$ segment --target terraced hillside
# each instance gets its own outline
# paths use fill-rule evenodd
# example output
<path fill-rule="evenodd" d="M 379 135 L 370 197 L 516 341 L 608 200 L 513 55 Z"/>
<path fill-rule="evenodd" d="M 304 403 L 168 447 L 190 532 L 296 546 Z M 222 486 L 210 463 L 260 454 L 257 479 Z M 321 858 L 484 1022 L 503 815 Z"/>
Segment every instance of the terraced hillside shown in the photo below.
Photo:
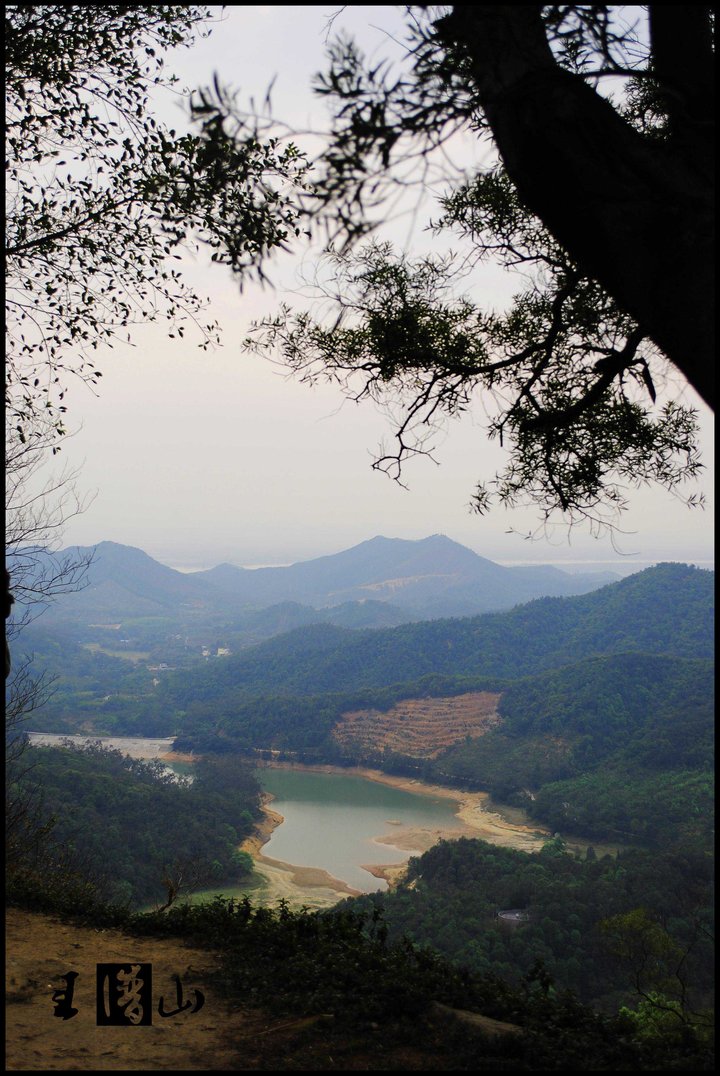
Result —
<path fill-rule="evenodd" d="M 451 697 L 411 699 L 403 700 L 386 712 L 370 709 L 345 713 L 333 730 L 332 736 L 342 747 L 379 750 L 383 748 L 417 758 L 434 758 L 444 749 L 468 737 L 478 738 L 501 722 L 496 706 L 501 695 L 489 692 L 473 692 Z"/>

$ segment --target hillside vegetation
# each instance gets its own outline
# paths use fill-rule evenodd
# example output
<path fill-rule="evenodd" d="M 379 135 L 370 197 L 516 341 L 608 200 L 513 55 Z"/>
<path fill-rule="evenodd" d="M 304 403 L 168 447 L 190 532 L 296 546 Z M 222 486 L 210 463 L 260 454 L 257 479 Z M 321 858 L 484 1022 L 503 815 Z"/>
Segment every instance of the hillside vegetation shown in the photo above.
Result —
<path fill-rule="evenodd" d="M 259 645 L 210 670 L 182 678 L 182 686 L 197 696 L 205 692 L 218 697 L 226 687 L 250 693 L 314 694 L 382 687 L 400 682 L 411 682 L 427 675 L 515 678 L 577 662 L 584 657 L 629 652 L 664 654 L 679 657 L 713 657 L 713 573 L 665 563 L 587 595 L 571 598 L 542 598 L 507 612 L 460 619 L 439 620 L 403 625 L 396 628 L 354 632 L 323 625 L 299 629 Z"/>
<path fill-rule="evenodd" d="M 45 710 L 42 728 L 53 732 L 90 728 L 106 734 L 176 735 L 178 749 L 200 752 L 279 753 L 290 760 L 372 765 L 391 772 L 489 791 L 499 800 L 522 806 L 559 832 L 639 844 L 707 843 L 711 829 L 713 573 L 665 563 L 578 598 L 544 598 L 504 613 L 402 625 L 393 629 L 349 630 L 320 624 L 293 631 L 226 658 L 187 669 L 148 671 L 102 654 L 67 652 L 63 687 Z M 457 721 L 463 695 L 497 696 L 496 717 Z"/>
<path fill-rule="evenodd" d="M 712 996 L 712 761 L 713 755 L 712 574 L 680 565 L 662 565 L 581 597 L 541 599 L 505 612 L 372 630 L 350 630 L 323 624 L 298 629 L 231 656 L 182 668 L 153 667 L 47 640 L 64 680 L 44 715 L 46 729 L 176 737 L 176 747 L 212 756 L 200 765 L 196 790 L 173 788 L 135 764 L 99 761 L 95 753 L 37 752 L 48 807 L 56 815 L 56 842 L 49 855 L 13 874 L 10 899 L 43 909 L 82 910 L 95 923 L 192 938 L 222 950 L 224 983 L 231 996 L 246 1005 L 274 1004 L 293 1018 L 332 1013 L 338 1053 L 357 1034 L 396 1044 L 395 1062 L 409 1068 L 426 1062 L 412 1051 L 419 1020 L 427 1021 L 439 1057 L 458 1069 L 710 1069 L 709 1025 Z M 249 900 L 174 909 L 158 917 L 132 916 L 127 902 L 160 898 L 173 851 L 204 857 L 215 877 L 238 878 L 247 867 L 231 851 L 257 809 L 257 790 L 239 758 L 270 754 L 293 761 L 365 764 L 450 785 L 490 790 L 495 799 L 519 805 L 560 834 L 532 856 L 472 840 L 442 842 L 411 863 L 407 878 L 394 892 L 366 897 L 326 915 L 254 908 Z M 460 1024 L 437 1037 L 432 1019 L 438 1004 L 516 1026 L 501 1038 Z M 563 838 L 573 834 L 627 846 L 616 857 L 567 855 Z M 117 863 L 113 892 L 126 906 L 105 906 L 101 863 Z M 77 852 L 96 872 L 89 886 L 77 857 L 55 854 L 58 848 Z M 523 912 L 512 930 L 496 913 L 504 908 Z"/>
<path fill-rule="evenodd" d="M 520 853 L 471 839 L 444 841 L 410 862 L 406 878 L 391 892 L 366 895 L 351 902 L 353 907 L 384 918 L 392 940 L 404 936 L 478 973 L 496 975 L 515 987 L 539 964 L 558 991 L 567 989 L 593 1008 L 609 1012 L 655 990 L 693 1013 L 710 1009 L 713 1003 L 714 973 L 712 863 L 706 855 L 694 853 L 648 853 L 635 850 L 613 857 L 579 859 L 564 853 L 561 840 L 549 841 L 540 853 Z M 508 924 L 496 915 L 500 909 L 522 909 L 524 920 Z"/>
<path fill-rule="evenodd" d="M 161 763 L 136 761 L 118 751 L 91 744 L 84 748 L 26 747 L 8 774 L 7 803 L 14 805 L 14 824 L 6 823 L 6 864 L 17 894 L 45 890 L 44 877 L 63 871 L 69 879 L 88 879 L 88 885 L 68 886 L 67 906 L 89 889 L 101 899 L 134 907 L 154 901 L 158 906 L 200 886 L 223 882 L 239 883 L 250 876 L 252 860 L 236 850 L 241 841 L 253 831 L 260 814 L 260 790 L 253 769 L 235 755 L 199 761 L 191 784 L 180 783 Z"/>

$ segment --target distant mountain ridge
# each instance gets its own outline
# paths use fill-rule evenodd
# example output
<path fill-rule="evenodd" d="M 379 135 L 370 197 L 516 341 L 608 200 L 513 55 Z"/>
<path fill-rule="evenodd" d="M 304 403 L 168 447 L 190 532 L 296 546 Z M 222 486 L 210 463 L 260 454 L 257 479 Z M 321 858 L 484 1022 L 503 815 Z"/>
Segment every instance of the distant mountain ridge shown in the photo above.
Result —
<path fill-rule="evenodd" d="M 678 564 L 661 564 L 586 595 L 565 598 L 547 597 L 507 611 L 466 618 L 439 619 L 370 631 L 353 631 L 317 623 L 279 635 L 227 660 L 220 669 L 202 674 L 203 690 L 221 693 L 228 688 L 258 695 L 280 693 L 302 696 L 337 691 L 355 691 L 418 680 L 429 675 L 444 677 L 490 677 L 509 680 L 536 674 L 597 656 L 626 653 L 667 655 L 671 657 L 709 659 L 713 657 L 714 573 Z"/>
<path fill-rule="evenodd" d="M 325 611 L 344 606 L 344 622 L 373 623 L 373 607 L 378 625 L 389 622 L 382 606 L 391 606 L 395 621 L 471 615 L 505 609 L 545 596 L 568 596 L 585 593 L 620 578 L 615 573 L 603 572 L 574 575 L 549 566 L 506 568 L 441 535 L 415 541 L 378 536 L 338 553 L 282 567 L 247 569 L 224 563 L 206 571 L 183 573 L 159 563 L 140 549 L 108 541 L 89 547 L 71 547 L 59 555 L 94 552 L 85 590 L 63 597 L 52 610 L 58 616 L 106 615 L 116 617 L 191 612 L 262 610 L 281 603 L 292 602 Z M 357 611 L 357 603 L 369 605 L 365 619 Z"/>
<path fill-rule="evenodd" d="M 422 617 L 465 615 L 505 608 L 543 596 L 561 596 L 582 593 L 618 579 L 617 574 L 605 572 L 575 576 L 552 567 L 506 568 L 480 556 L 441 534 L 419 540 L 392 539 L 378 536 L 339 553 L 279 568 L 244 569 L 225 564 L 195 575 L 248 603 L 286 600 L 290 594 L 294 600 L 320 608 L 347 602 L 373 599 L 392 602 Z"/>

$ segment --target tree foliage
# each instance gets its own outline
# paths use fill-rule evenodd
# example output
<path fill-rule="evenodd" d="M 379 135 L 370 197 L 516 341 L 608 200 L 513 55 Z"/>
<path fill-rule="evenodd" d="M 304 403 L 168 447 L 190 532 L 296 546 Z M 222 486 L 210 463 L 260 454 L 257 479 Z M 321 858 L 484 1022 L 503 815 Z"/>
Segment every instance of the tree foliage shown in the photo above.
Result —
<path fill-rule="evenodd" d="M 202 320 L 203 299 L 185 282 L 177 263 L 190 244 L 209 246 L 213 260 L 229 265 L 242 277 L 262 270 L 262 257 L 296 230 L 297 215 L 287 191 L 302 180 L 304 164 L 293 144 L 277 152 L 274 141 L 261 143 L 249 129 L 237 138 L 197 103 L 200 135 L 179 135 L 152 118 L 150 95 L 154 87 L 173 83 L 163 72 L 163 52 L 192 42 L 207 22 L 211 10 L 205 7 L 12 5 L 5 10 L 8 181 L 6 318 L 8 347 L 6 394 L 9 424 L 20 441 L 33 437 L 49 418 L 57 434 L 63 435 L 67 379 L 77 375 L 93 387 L 100 378 L 94 353 L 136 323 L 166 319 L 170 336 L 182 337 L 188 324 L 196 329 L 204 349 L 217 339 L 218 325 Z"/>
<path fill-rule="evenodd" d="M 472 503 L 482 512 L 492 503 L 534 503 L 545 522 L 559 514 L 599 529 L 618 520 L 628 488 L 656 482 L 673 491 L 699 473 L 696 411 L 667 390 L 678 371 L 712 404 L 712 261 L 709 229 L 712 216 L 712 21 L 707 9 L 696 7 L 691 14 L 651 4 L 649 43 L 641 27 L 624 25 L 619 10 L 604 6 L 458 5 L 439 15 L 437 9 L 412 9 L 405 65 L 368 64 L 351 41 L 339 40 L 331 48 L 329 69 L 317 83 L 333 108 L 334 124 L 310 212 L 331 230 L 330 283 L 321 296 L 334 309 L 327 320 L 285 308 L 261 324 L 249 346 L 277 354 L 308 383 L 326 377 L 343 385 L 352 399 L 401 400 L 405 407 L 396 427 L 396 449 L 374 463 L 398 479 L 403 462 L 416 452 L 428 452 L 437 423 L 486 401 L 489 435 L 511 451 L 506 469 L 478 487 Z M 459 174 L 445 166 L 441 214 L 433 229 L 460 234 L 464 253 L 413 258 L 382 243 L 356 245 L 391 212 L 397 191 L 437 184 L 438 161 L 455 134 L 465 131 L 493 150 L 493 164 Z M 499 314 L 456 292 L 459 274 L 492 258 L 523 281 L 510 307 Z M 614 103 L 600 86 L 610 76 L 621 85 Z"/>
<path fill-rule="evenodd" d="M 441 841 L 421 856 L 411 858 L 406 877 L 395 890 L 354 899 L 353 906 L 382 913 L 392 941 L 405 934 L 417 945 L 425 945 L 477 973 L 497 975 L 512 986 L 533 976 L 533 966 L 541 962 L 552 997 L 569 988 L 584 1002 L 607 1012 L 619 1002 L 636 1002 L 661 989 L 670 1008 L 677 1004 L 680 1022 L 707 1028 L 713 981 L 713 940 L 712 866 L 706 856 L 683 852 L 655 854 L 634 850 L 592 860 L 573 857 L 551 840 L 541 851 L 529 854 L 464 837 L 455 841 Z M 516 929 L 504 927 L 496 912 L 510 908 L 526 910 L 528 918 Z M 642 894 L 643 907 L 637 907 L 638 894 Z"/>
<path fill-rule="evenodd" d="M 41 796 L 38 818 L 44 827 L 40 841 L 13 844 L 12 871 L 21 879 L 49 872 L 42 889 L 52 886 L 52 860 L 63 850 L 72 852 L 107 900 L 140 902 L 167 899 L 167 905 L 198 886 L 239 879 L 248 875 L 248 861 L 236 856 L 238 843 L 251 832 L 259 811 L 259 788 L 253 771 L 238 757 L 201 761 L 193 784 L 179 783 L 161 763 L 133 760 L 116 750 L 104 750 L 98 742 L 82 748 L 32 748 L 27 749 L 28 770 L 16 777 L 17 785 L 29 795 L 39 788 Z"/>
<path fill-rule="evenodd" d="M 42 824 L 37 824 L 37 795 L 28 791 L 14 792 L 19 789 L 19 775 L 29 772 L 22 761 L 26 741 L 22 734 L 22 725 L 49 701 L 54 693 L 57 676 L 42 667 L 38 670 L 31 656 L 10 651 L 10 643 L 60 595 L 81 589 L 85 582 L 85 573 L 92 559 L 92 551 L 57 551 L 65 522 L 85 508 L 75 486 L 76 472 L 66 469 L 42 480 L 41 472 L 46 454 L 54 445 L 56 432 L 47 420 L 42 427 L 38 423 L 35 428 L 36 437 L 24 440 L 6 437 L 6 506 L 5 559 L 8 594 L 12 600 L 6 614 L 5 636 L 6 658 L 6 843 L 22 845 L 35 833 L 42 831 Z"/>
<path fill-rule="evenodd" d="M 65 468 L 51 475 L 44 475 L 43 470 L 47 454 L 53 450 L 57 434 L 51 421 L 34 424 L 34 437 L 24 440 L 6 438 L 5 479 L 6 501 L 5 561 L 11 580 L 14 604 L 7 630 L 8 637 L 13 638 L 58 596 L 81 589 L 87 569 L 92 561 L 92 551 L 57 551 L 64 529 L 69 520 L 84 511 L 87 501 L 80 496 L 76 487 L 77 471 Z"/>

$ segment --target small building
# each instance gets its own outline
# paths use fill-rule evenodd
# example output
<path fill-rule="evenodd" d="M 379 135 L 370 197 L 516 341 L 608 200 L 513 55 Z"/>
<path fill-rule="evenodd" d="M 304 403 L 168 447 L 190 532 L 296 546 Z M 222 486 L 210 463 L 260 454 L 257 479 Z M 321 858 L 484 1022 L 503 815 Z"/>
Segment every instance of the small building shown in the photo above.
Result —
<path fill-rule="evenodd" d="M 523 909 L 506 909 L 496 911 L 496 918 L 500 927 L 509 930 L 514 930 L 527 923 L 530 918 L 529 913 Z"/>

